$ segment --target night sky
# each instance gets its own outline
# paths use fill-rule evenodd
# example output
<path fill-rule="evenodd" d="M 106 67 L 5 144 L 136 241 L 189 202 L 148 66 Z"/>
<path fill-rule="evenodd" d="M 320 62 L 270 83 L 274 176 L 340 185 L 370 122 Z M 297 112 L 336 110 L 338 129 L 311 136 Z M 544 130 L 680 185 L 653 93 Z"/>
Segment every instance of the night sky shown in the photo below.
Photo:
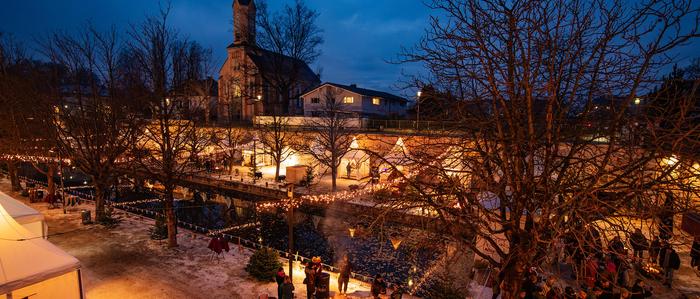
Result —
<path fill-rule="evenodd" d="M 307 5 L 320 13 L 318 24 L 324 31 L 325 42 L 321 47 L 323 54 L 312 66 L 313 71 L 322 68 L 322 80 L 346 84 L 356 83 L 361 87 L 377 89 L 401 94 L 399 81 L 403 78 L 402 71 L 412 73 L 419 71 L 418 66 L 389 64 L 386 60 L 395 60 L 402 46 L 412 46 L 418 41 L 428 21 L 429 11 L 419 0 L 306 0 Z M 59 1 L 37 0 L 12 0 L 4 2 L 0 11 L 0 31 L 11 33 L 31 47 L 35 38 L 56 30 L 73 30 L 82 26 L 89 20 L 99 28 L 105 28 L 113 24 L 124 31 L 130 23 L 140 22 L 145 16 L 156 13 L 158 8 L 158 0 L 131 1 L 119 0 L 63 0 Z M 213 50 L 218 64 L 223 63 L 226 55 L 225 47 L 233 41 L 231 0 L 172 0 L 171 25 L 190 38 Z M 294 3 L 290 0 L 268 0 L 271 10 L 277 10 L 286 3 Z"/>
<path fill-rule="evenodd" d="M 398 90 L 404 73 L 414 74 L 421 71 L 418 65 L 394 65 L 386 62 L 395 59 L 403 46 L 409 47 L 415 44 L 423 33 L 431 11 L 419 0 L 306 0 L 308 5 L 320 13 L 319 25 L 324 31 L 325 42 L 322 46 L 323 54 L 311 69 L 322 69 L 322 80 L 345 84 L 355 83 L 361 86 L 406 95 L 409 93 Z M 158 0 L 60 0 L 10 0 L 3 3 L 0 12 L 0 31 L 11 33 L 31 47 L 35 38 L 56 30 L 73 30 L 82 26 L 89 20 L 99 28 L 105 28 L 113 24 L 125 31 L 130 23 L 140 22 L 146 15 L 157 13 Z M 232 0 L 172 0 L 171 25 L 190 38 L 213 50 L 218 64 L 224 63 L 225 47 L 232 42 Z M 697 41 L 693 44 L 677 51 L 679 64 L 684 65 L 691 58 L 700 56 L 700 45 Z M 285 3 L 292 3 L 292 0 L 269 0 L 270 8 L 275 11 Z"/>

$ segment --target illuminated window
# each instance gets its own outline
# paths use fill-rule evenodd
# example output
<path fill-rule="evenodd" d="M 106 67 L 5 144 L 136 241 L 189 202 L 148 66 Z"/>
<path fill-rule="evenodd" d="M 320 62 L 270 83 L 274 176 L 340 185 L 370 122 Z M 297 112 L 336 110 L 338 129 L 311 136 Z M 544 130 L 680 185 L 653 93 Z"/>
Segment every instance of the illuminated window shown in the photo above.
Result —
<path fill-rule="evenodd" d="M 233 87 L 233 96 L 236 97 L 240 97 L 242 94 L 240 86 L 236 84 L 234 84 Z"/>
<path fill-rule="evenodd" d="M 347 104 L 351 104 L 354 103 L 354 98 L 351 96 L 347 96 L 343 98 L 343 103 Z"/>
<path fill-rule="evenodd" d="M 377 97 L 373 98 L 372 99 L 372 104 L 375 105 L 380 105 L 381 102 L 380 98 L 375 98 Z"/>
<path fill-rule="evenodd" d="M 316 104 L 320 103 L 320 99 L 318 98 L 311 98 L 311 103 Z"/>

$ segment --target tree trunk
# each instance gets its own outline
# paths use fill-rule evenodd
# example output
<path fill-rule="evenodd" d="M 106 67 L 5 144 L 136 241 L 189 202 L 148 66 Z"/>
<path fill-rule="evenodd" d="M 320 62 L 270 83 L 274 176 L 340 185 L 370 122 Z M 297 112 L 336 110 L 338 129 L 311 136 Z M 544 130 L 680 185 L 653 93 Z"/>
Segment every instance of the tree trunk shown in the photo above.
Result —
<path fill-rule="evenodd" d="M 104 184 L 93 177 L 95 190 L 95 222 L 102 223 L 108 220 L 105 210 L 105 198 L 106 188 Z"/>
<path fill-rule="evenodd" d="M 56 166 L 53 162 L 49 162 L 47 165 L 47 170 L 46 174 L 47 178 L 47 191 L 49 195 L 54 195 L 56 190 L 54 176 L 56 172 Z"/>
<path fill-rule="evenodd" d="M 337 178 L 337 174 L 338 170 L 337 167 L 335 167 L 331 166 L 332 186 L 332 192 L 334 192 L 337 190 L 337 186 L 336 182 Z"/>
<path fill-rule="evenodd" d="M 174 188 L 171 186 L 165 187 L 165 204 L 164 202 L 165 210 L 165 215 L 168 232 L 168 247 L 174 248 L 178 246 L 177 240 L 176 221 L 174 209 L 174 201 L 173 192 Z"/>
<path fill-rule="evenodd" d="M 504 271 L 503 276 L 501 287 L 501 299 L 512 299 L 519 298 L 519 294 L 522 285 L 522 281 L 525 279 L 524 274 L 522 267 L 522 262 L 518 261 L 518 257 L 514 256 L 510 257 L 516 260 L 508 263 L 502 271 Z"/>
<path fill-rule="evenodd" d="M 20 180 L 19 179 L 17 166 L 17 162 L 13 160 L 9 160 L 8 162 L 7 160 L 9 178 L 11 183 L 12 191 L 17 192 L 21 190 Z"/>
<path fill-rule="evenodd" d="M 277 183 L 279 180 L 279 173 L 281 165 L 281 161 L 278 161 L 276 164 L 275 177 L 274 179 Z"/>

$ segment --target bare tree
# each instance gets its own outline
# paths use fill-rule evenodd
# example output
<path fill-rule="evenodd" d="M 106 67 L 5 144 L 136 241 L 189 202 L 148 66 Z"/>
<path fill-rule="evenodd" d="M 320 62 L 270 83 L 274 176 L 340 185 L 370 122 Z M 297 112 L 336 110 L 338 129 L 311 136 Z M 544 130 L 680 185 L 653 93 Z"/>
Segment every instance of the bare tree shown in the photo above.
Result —
<path fill-rule="evenodd" d="M 624 239 L 640 222 L 647 228 L 657 229 L 659 220 L 691 210 L 697 211 L 697 185 L 691 184 L 696 154 L 677 147 L 659 146 L 659 138 L 669 137 L 656 134 L 658 126 L 649 119 L 637 116 L 644 113 L 638 99 L 653 88 L 659 68 L 669 63 L 666 53 L 698 35 L 698 3 L 692 1 L 650 0 L 632 4 L 622 1 L 563 2 L 558 1 L 435 0 L 429 5 L 435 12 L 425 37 L 415 48 L 405 51 L 402 60 L 426 64 L 431 76 L 415 82 L 419 86 L 431 85 L 454 96 L 456 128 L 442 136 L 407 138 L 402 168 L 395 165 L 402 182 L 403 196 L 384 196 L 385 204 L 401 211 L 428 210 L 430 216 L 444 224 L 445 235 L 461 247 L 468 248 L 498 271 L 503 283 L 494 290 L 505 298 L 516 298 L 528 267 L 544 267 L 560 245 L 579 260 L 594 256 L 593 252 L 612 253 L 601 245 L 601 240 L 617 235 Z M 643 141 L 634 137 L 633 131 L 645 136 Z"/>
<path fill-rule="evenodd" d="M 123 44 L 114 28 L 104 32 L 100 32 L 88 25 L 84 30 L 78 31 L 75 35 L 56 33 L 50 36 L 42 45 L 42 51 L 48 59 L 58 66 L 64 67 L 69 71 L 65 81 L 54 89 L 61 91 L 61 97 L 54 109 L 52 119 L 59 151 L 67 158 L 71 159 L 73 165 L 89 176 L 95 188 L 96 218 L 98 222 L 109 221 L 109 216 L 105 212 L 105 204 L 109 197 L 109 189 L 116 181 L 124 157 L 134 141 L 138 128 L 134 125 L 136 116 L 132 99 L 125 97 L 125 93 L 118 88 L 120 78 L 117 71 L 117 60 Z M 53 176 L 50 166 L 47 175 Z"/>
<path fill-rule="evenodd" d="M 50 106 L 50 98 L 48 94 L 54 79 L 48 65 L 37 61 L 28 56 L 24 46 L 15 40 L 11 35 L 0 33 L 0 104 L 5 108 L 0 111 L 0 137 L 2 141 L 0 146 L 1 158 L 7 163 L 12 189 L 17 192 L 20 188 L 20 183 L 18 175 L 18 166 L 20 162 L 45 163 L 50 166 L 46 171 L 52 170 L 51 166 L 56 162 L 50 153 L 52 136 L 45 128 L 47 126 L 44 108 Z M 52 181 L 53 177 L 49 175 L 48 179 L 50 192 L 54 186 Z"/>
<path fill-rule="evenodd" d="M 267 117 L 264 121 L 256 125 L 259 134 L 259 138 L 264 147 L 264 154 L 269 155 L 275 163 L 275 181 L 279 181 L 279 176 L 281 163 L 285 161 L 289 156 L 293 154 L 292 144 L 295 134 L 291 129 L 289 125 L 290 118 L 277 115 L 267 116 Z"/>
<path fill-rule="evenodd" d="M 328 89 L 324 97 L 326 107 L 322 111 L 319 117 L 310 118 L 305 121 L 305 127 L 311 132 L 304 137 L 311 137 L 312 141 L 304 138 L 299 138 L 296 147 L 300 149 L 302 153 L 307 154 L 312 157 L 321 165 L 331 170 L 332 190 L 334 193 L 337 189 L 336 183 L 339 169 L 343 157 L 351 150 L 351 145 L 353 141 L 353 137 L 349 122 L 351 115 L 343 109 L 342 101 L 338 97 L 336 92 Z"/>
<path fill-rule="evenodd" d="M 180 66 L 174 69 L 173 62 L 180 61 L 176 55 L 184 52 L 183 46 L 188 44 L 181 41 L 176 31 L 168 27 L 169 8 L 161 8 L 160 15 L 148 17 L 142 24 L 132 26 L 129 33 L 131 40 L 129 45 L 145 74 L 146 84 L 150 90 L 148 102 L 152 118 L 145 126 L 135 144 L 135 153 L 141 169 L 146 176 L 156 179 L 164 186 L 164 211 L 168 229 L 168 247 L 177 247 L 176 224 L 173 192 L 180 180 L 198 172 L 198 155 L 211 139 L 207 131 L 199 130 L 195 123 L 184 118 L 181 111 L 170 97 L 169 89 L 173 87 L 178 79 L 184 77 L 180 72 L 197 66 Z"/>
<path fill-rule="evenodd" d="M 291 99 L 299 95 L 305 89 L 318 80 L 317 75 L 310 79 L 307 75 L 307 65 L 313 63 L 321 53 L 319 47 L 323 42 L 322 31 L 316 24 L 318 13 L 307 6 L 303 0 L 296 0 L 293 6 L 287 5 L 279 12 L 272 14 L 268 11 L 266 1 L 257 2 L 259 13 L 257 21 L 258 33 L 258 43 L 260 47 L 274 53 L 268 57 L 269 71 L 261 72 L 263 85 L 273 90 L 278 97 L 264 99 L 268 103 L 265 113 L 269 115 L 284 115 L 288 113 L 289 104 Z"/>

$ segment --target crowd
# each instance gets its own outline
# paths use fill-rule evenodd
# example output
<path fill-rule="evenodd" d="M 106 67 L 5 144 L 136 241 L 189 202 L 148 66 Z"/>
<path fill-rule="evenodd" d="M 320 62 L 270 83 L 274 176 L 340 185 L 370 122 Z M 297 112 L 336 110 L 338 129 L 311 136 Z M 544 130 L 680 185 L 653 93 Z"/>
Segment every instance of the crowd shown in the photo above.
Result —
<path fill-rule="evenodd" d="M 544 278 L 535 267 L 526 272 L 520 293 L 520 298 L 573 299 L 598 299 L 623 298 L 639 299 L 648 298 L 653 295 L 653 288 L 645 283 L 644 279 L 636 279 L 638 273 L 650 279 L 660 281 L 664 286 L 671 288 L 673 281 L 673 273 L 680 268 L 681 261 L 679 255 L 669 242 L 656 236 L 650 243 L 639 228 L 634 233 L 630 234 L 628 240 L 633 252 L 632 256 L 628 255 L 627 247 L 620 237 L 615 237 L 609 241 L 605 251 L 600 245 L 596 250 L 585 252 L 590 254 L 584 254 L 581 248 L 585 247 L 573 242 L 565 242 L 564 253 L 569 259 L 572 269 L 572 279 L 576 279 L 578 287 L 567 286 L 556 276 L 551 276 Z M 700 269 L 700 238 L 695 238 L 691 250 L 691 267 Z"/>

